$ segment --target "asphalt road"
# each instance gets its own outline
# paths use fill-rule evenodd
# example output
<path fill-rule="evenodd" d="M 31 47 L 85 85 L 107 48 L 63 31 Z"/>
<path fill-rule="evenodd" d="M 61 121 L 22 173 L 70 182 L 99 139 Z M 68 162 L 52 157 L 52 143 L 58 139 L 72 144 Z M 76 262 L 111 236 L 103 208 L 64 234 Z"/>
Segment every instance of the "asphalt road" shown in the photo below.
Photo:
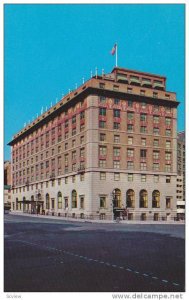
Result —
<path fill-rule="evenodd" d="M 185 292 L 185 254 L 184 225 L 174 225 L 162 224 L 158 225 L 110 224 L 100 224 L 68 222 L 62 220 L 44 219 L 40 217 L 36 218 L 23 216 L 4 215 L 4 230 L 5 237 L 4 244 L 4 292 L 11 292 Z"/>

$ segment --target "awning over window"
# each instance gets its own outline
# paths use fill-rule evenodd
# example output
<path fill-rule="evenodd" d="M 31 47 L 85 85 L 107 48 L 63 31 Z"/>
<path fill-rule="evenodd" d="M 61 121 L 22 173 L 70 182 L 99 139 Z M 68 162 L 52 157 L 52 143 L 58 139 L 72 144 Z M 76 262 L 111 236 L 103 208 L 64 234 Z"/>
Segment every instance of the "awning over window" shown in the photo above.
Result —
<path fill-rule="evenodd" d="M 136 78 L 132 78 L 131 76 L 130 81 L 131 82 L 140 84 L 140 80 Z"/>
<path fill-rule="evenodd" d="M 154 83 L 154 87 L 156 87 L 165 88 L 164 84 L 160 83 Z"/>
<path fill-rule="evenodd" d="M 127 81 L 128 83 L 128 79 L 126 75 L 118 74 L 117 75 L 117 80 L 120 80 Z"/>
<path fill-rule="evenodd" d="M 143 80 L 142 81 L 142 85 L 150 85 L 151 87 L 152 83 L 151 81 Z"/>

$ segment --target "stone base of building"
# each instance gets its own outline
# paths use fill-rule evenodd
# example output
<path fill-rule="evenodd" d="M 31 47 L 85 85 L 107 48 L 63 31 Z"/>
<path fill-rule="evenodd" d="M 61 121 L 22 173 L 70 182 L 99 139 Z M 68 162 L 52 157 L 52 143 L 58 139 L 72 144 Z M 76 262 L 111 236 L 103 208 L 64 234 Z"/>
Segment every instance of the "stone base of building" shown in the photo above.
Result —
<path fill-rule="evenodd" d="M 20 210 L 12 210 L 12 213 L 18 214 L 22 214 L 37 215 L 63 218 L 81 220 L 92 220 L 119 221 L 144 221 L 155 222 L 174 221 L 178 221 L 180 220 L 175 213 L 158 212 L 154 212 L 144 211 L 140 212 L 136 211 L 136 212 L 129 213 L 125 216 L 120 215 L 119 217 L 115 216 L 116 215 L 113 216 L 112 212 L 101 212 L 97 213 L 80 212 L 61 211 L 45 210 L 40 211 L 34 210 L 27 210 L 27 209 L 22 211 Z"/>

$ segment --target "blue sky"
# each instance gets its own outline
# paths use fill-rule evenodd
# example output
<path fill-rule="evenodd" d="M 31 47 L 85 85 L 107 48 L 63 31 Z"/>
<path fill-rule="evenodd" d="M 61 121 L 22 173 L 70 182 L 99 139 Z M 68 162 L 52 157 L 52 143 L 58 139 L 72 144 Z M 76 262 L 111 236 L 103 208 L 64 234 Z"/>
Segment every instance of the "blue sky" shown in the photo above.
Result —
<path fill-rule="evenodd" d="M 5 145 L 11 140 L 13 135 L 22 128 L 24 124 L 40 113 L 42 106 L 50 108 L 51 102 L 55 105 L 56 99 L 60 100 L 62 93 L 67 94 L 69 89 L 74 89 L 77 82 L 78 87 L 82 82 L 82 78 L 89 79 L 91 70 L 95 73 L 95 67 L 98 67 L 99 74 L 103 68 L 107 72 L 111 71 L 115 64 L 115 57 L 111 56 L 110 51 L 116 41 L 118 45 L 118 66 L 167 76 L 167 90 L 177 92 L 177 98 L 181 103 L 178 109 L 178 130 L 184 130 L 185 66 L 185 60 L 184 4 L 170 4 L 111 4 L 105 5 L 99 4 L 41 5 L 22 5 L 6 4 L 4 8 L 4 88 L 5 93 L 4 102 L 4 159 L 10 159 L 10 147 Z"/>

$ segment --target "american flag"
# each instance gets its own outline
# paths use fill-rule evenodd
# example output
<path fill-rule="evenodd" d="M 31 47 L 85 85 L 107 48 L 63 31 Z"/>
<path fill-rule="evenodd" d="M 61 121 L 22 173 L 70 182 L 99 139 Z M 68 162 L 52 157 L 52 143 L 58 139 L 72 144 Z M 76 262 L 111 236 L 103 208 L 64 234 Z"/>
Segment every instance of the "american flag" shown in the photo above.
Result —
<path fill-rule="evenodd" d="M 111 51 L 111 55 L 114 55 L 116 51 L 117 45 L 118 44 L 115 44 L 112 49 Z"/>

